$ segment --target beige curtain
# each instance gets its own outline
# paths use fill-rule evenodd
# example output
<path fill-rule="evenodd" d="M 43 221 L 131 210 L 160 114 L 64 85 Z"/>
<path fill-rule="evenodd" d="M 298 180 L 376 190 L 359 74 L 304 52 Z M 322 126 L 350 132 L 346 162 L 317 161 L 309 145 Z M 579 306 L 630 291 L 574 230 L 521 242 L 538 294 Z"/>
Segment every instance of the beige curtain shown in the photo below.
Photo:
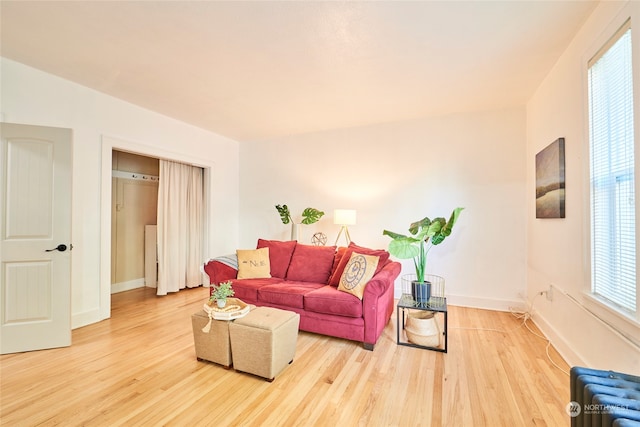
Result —
<path fill-rule="evenodd" d="M 176 292 L 187 287 L 196 287 L 202 284 L 200 265 L 202 261 L 203 231 L 203 169 L 197 167 L 165 160 L 160 160 L 160 177 L 158 199 L 158 216 L 157 229 L 158 251 L 158 278 L 157 295 L 165 295 L 169 292 Z"/>

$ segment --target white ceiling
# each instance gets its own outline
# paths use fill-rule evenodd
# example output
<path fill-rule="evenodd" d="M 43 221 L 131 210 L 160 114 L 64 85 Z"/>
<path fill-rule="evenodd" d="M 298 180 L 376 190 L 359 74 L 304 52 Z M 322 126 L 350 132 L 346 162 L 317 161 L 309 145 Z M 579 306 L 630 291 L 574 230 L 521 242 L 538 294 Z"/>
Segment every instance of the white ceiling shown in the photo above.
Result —
<path fill-rule="evenodd" d="M 437 114 L 503 108 L 524 105 L 596 5 L 595 1 L 478 1 L 368 2 L 112 1 L 0 1 L 1 24 L 1 55 L 169 116 L 241 141 L 270 138 L 284 135 L 402 120 Z"/>

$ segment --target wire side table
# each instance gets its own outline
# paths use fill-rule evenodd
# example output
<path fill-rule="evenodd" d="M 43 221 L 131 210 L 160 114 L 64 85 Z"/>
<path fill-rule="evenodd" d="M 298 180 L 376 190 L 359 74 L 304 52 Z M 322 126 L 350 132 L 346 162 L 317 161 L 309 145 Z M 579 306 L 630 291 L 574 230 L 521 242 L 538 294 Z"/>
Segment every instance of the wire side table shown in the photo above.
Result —
<path fill-rule="evenodd" d="M 401 345 L 447 353 L 448 347 L 448 315 L 446 298 L 442 297 L 433 298 L 427 303 L 417 303 L 410 294 L 402 294 L 397 306 L 397 345 Z M 444 328 L 443 332 L 444 338 L 444 347 L 432 347 L 416 344 L 406 341 L 401 341 L 401 330 L 405 330 L 405 323 L 408 310 L 416 310 L 431 311 L 437 313 L 442 313 L 444 317 Z M 402 320 L 399 319 L 402 314 Z"/>

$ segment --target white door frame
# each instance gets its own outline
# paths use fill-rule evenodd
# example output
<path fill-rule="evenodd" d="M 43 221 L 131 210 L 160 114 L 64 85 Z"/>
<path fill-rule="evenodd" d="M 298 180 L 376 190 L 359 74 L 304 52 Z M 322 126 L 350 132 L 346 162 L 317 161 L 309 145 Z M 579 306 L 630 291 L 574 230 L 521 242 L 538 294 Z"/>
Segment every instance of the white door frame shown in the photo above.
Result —
<path fill-rule="evenodd" d="M 154 146 L 135 142 L 112 136 L 102 135 L 101 190 L 101 230 L 100 237 L 101 241 L 100 252 L 100 316 L 101 320 L 109 318 L 111 314 L 111 231 L 112 177 L 112 154 L 113 150 L 128 152 L 141 155 L 184 163 L 203 168 L 204 172 L 204 231 L 203 254 L 208 254 L 209 240 L 209 219 L 211 210 L 210 201 L 210 192 L 213 187 L 212 178 L 212 171 L 215 166 L 214 162 L 206 159 L 198 158 L 182 153 L 171 152 Z"/>

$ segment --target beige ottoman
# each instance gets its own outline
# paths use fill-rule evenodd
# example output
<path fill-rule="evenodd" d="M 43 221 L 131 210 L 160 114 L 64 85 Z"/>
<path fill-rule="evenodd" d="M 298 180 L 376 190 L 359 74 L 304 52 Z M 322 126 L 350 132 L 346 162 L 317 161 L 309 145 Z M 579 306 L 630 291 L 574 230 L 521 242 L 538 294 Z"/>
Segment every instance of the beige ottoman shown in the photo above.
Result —
<path fill-rule="evenodd" d="M 267 379 L 271 381 L 292 361 L 295 354 L 300 317 L 298 313 L 267 307 L 258 307 L 244 317 L 236 320 L 229 325 L 229 329 L 234 367 L 237 371 L 247 372 Z"/>
<path fill-rule="evenodd" d="M 216 363 L 221 365 L 227 369 L 229 369 L 232 363 L 231 350 L 229 335 L 229 327 L 230 321 L 218 320 L 211 320 L 211 324 L 209 332 L 203 332 L 202 329 L 208 324 L 209 320 L 208 314 L 203 309 L 192 315 L 192 323 L 196 356 L 198 360 L 204 360 Z"/>

